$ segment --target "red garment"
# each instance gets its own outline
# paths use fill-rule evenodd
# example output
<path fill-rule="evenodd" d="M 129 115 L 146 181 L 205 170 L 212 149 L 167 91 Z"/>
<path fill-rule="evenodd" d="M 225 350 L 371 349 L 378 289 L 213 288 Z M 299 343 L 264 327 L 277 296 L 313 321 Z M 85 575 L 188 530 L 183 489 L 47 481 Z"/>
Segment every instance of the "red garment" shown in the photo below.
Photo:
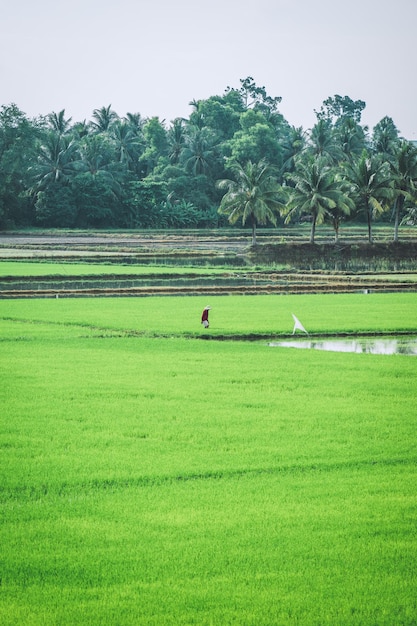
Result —
<path fill-rule="evenodd" d="M 204 309 L 202 315 L 201 321 L 204 322 L 204 321 L 208 321 L 209 309 Z"/>

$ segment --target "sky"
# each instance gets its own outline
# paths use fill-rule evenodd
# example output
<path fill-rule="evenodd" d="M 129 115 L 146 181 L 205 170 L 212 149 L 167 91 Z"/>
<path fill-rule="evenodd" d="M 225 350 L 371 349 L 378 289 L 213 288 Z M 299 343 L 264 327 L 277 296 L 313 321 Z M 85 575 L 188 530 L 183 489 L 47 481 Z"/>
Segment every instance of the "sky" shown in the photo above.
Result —
<path fill-rule="evenodd" d="M 361 121 L 372 129 L 385 115 L 392 118 L 403 138 L 417 141 L 417 0 L 183 0 L 12 0 L 2 5 L 0 28 L 0 106 L 14 103 L 30 118 L 64 110 L 73 123 L 92 119 L 93 110 L 109 106 L 121 117 L 128 113 L 140 113 L 143 118 L 157 116 L 168 125 L 177 117 L 188 117 L 192 111 L 191 101 L 224 94 L 227 87 L 240 88 L 240 80 L 249 76 L 272 97 L 283 97 L 278 109 L 292 126 L 312 128 L 324 100 L 337 94 L 366 102 Z"/>

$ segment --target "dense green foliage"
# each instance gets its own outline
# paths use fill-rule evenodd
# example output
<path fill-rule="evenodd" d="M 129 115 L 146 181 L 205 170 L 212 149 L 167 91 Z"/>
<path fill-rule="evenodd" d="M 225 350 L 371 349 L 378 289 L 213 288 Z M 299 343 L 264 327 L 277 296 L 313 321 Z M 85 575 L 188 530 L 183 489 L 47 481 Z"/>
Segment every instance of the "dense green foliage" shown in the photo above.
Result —
<path fill-rule="evenodd" d="M 417 361 L 414 357 L 326 353 L 270 348 L 263 342 L 202 341 L 181 336 L 200 329 L 199 314 L 206 301 L 201 298 L 155 298 L 137 299 L 95 299 L 0 301 L 1 380 L 0 391 L 2 410 L 0 483 L 2 512 L 0 621 L 6 626 L 133 624 L 145 626 L 231 624 L 250 626 L 294 625 L 324 626 L 370 624 L 414 624 L 417 611 L 415 505 L 415 386 Z M 415 328 L 416 294 L 212 298 L 212 333 L 288 332 L 292 325 L 291 311 L 295 311 L 312 332 L 367 329 L 371 331 Z"/>
<path fill-rule="evenodd" d="M 274 169 L 278 198 L 269 202 L 281 202 L 284 196 L 289 204 L 285 214 L 301 199 L 299 187 L 319 161 L 326 170 L 326 185 L 334 197 L 323 213 L 303 204 L 289 213 L 298 219 L 329 220 L 337 232 L 342 219 L 364 217 L 368 222 L 368 238 L 372 239 L 370 220 L 376 217 L 389 219 L 391 208 L 395 217 L 395 239 L 401 219 L 415 218 L 417 151 L 413 144 L 400 138 L 393 120 L 385 116 L 370 132 L 361 122 L 361 115 L 366 103 L 337 95 L 326 99 L 317 115 L 317 123 L 309 130 L 292 127 L 279 111 L 280 97 L 271 97 L 249 77 L 240 81 L 240 88 L 227 88 L 223 95 L 190 103 L 193 109 L 188 119 L 175 119 L 168 124 L 156 117 L 143 119 L 139 113 L 128 113 L 123 119 L 109 106 L 94 110 L 91 121 L 75 122 L 65 116 L 65 110 L 30 120 L 14 103 L 0 108 L 0 228 L 32 226 L 79 228 L 204 228 L 228 224 L 223 211 L 219 211 L 225 190 L 217 181 L 231 179 L 251 163 L 254 168 L 262 162 Z M 279 218 L 274 212 L 257 211 L 260 221 L 253 216 L 252 227 Z M 364 173 L 373 176 L 373 167 L 379 170 L 381 180 L 364 192 Z M 242 206 L 234 216 L 247 214 Z"/>
<path fill-rule="evenodd" d="M 218 181 L 218 188 L 228 190 L 223 197 L 219 209 L 219 213 L 228 215 L 230 223 L 235 224 L 240 218 L 244 226 L 249 221 L 252 228 L 252 244 L 256 245 L 256 225 L 277 224 L 277 214 L 283 203 L 279 200 L 280 190 L 272 169 L 265 161 L 261 160 L 255 165 L 249 160 L 244 168 L 237 163 L 233 169 L 235 180 L 225 179 Z"/>

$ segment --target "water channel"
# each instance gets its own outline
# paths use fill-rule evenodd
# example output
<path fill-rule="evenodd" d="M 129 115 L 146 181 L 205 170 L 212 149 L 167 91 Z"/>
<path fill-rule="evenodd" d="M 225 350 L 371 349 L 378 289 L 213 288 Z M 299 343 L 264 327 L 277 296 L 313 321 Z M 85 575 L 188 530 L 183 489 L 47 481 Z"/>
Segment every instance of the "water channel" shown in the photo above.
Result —
<path fill-rule="evenodd" d="M 337 352 L 368 353 L 383 355 L 388 355 L 399 354 L 413 356 L 417 356 L 417 337 L 361 337 L 357 338 L 299 339 L 294 339 L 276 342 L 270 342 L 268 347 L 277 347 L 320 350 Z"/>

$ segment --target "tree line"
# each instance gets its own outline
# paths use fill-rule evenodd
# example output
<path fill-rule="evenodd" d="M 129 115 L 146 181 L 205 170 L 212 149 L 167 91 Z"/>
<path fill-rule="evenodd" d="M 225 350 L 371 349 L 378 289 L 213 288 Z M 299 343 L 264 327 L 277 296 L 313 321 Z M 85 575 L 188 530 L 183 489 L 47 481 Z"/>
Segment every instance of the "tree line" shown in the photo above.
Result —
<path fill-rule="evenodd" d="M 416 223 L 417 177 L 417 149 L 413 143 L 401 138 L 393 120 L 385 116 L 371 131 L 360 122 L 365 102 L 338 95 L 326 99 L 316 113 L 316 124 L 308 130 L 290 125 L 279 111 L 280 97 L 272 97 L 249 76 L 236 88 L 227 87 L 223 95 L 191 102 L 192 111 L 188 118 L 177 118 L 168 124 L 157 117 L 144 118 L 138 113 L 128 113 L 122 118 L 109 106 L 94 110 L 90 121 L 74 122 L 62 111 L 30 120 L 14 103 L 0 108 L 0 228 L 41 227 L 72 228 L 210 228 L 238 222 L 251 225 L 254 244 L 257 226 L 307 220 L 311 223 L 310 240 L 314 244 L 316 227 L 326 221 L 333 225 L 336 240 L 343 220 L 358 219 L 367 224 L 368 240 L 372 243 L 372 224 L 375 219 L 393 220 L 393 238 L 397 241 L 400 222 Z"/>

